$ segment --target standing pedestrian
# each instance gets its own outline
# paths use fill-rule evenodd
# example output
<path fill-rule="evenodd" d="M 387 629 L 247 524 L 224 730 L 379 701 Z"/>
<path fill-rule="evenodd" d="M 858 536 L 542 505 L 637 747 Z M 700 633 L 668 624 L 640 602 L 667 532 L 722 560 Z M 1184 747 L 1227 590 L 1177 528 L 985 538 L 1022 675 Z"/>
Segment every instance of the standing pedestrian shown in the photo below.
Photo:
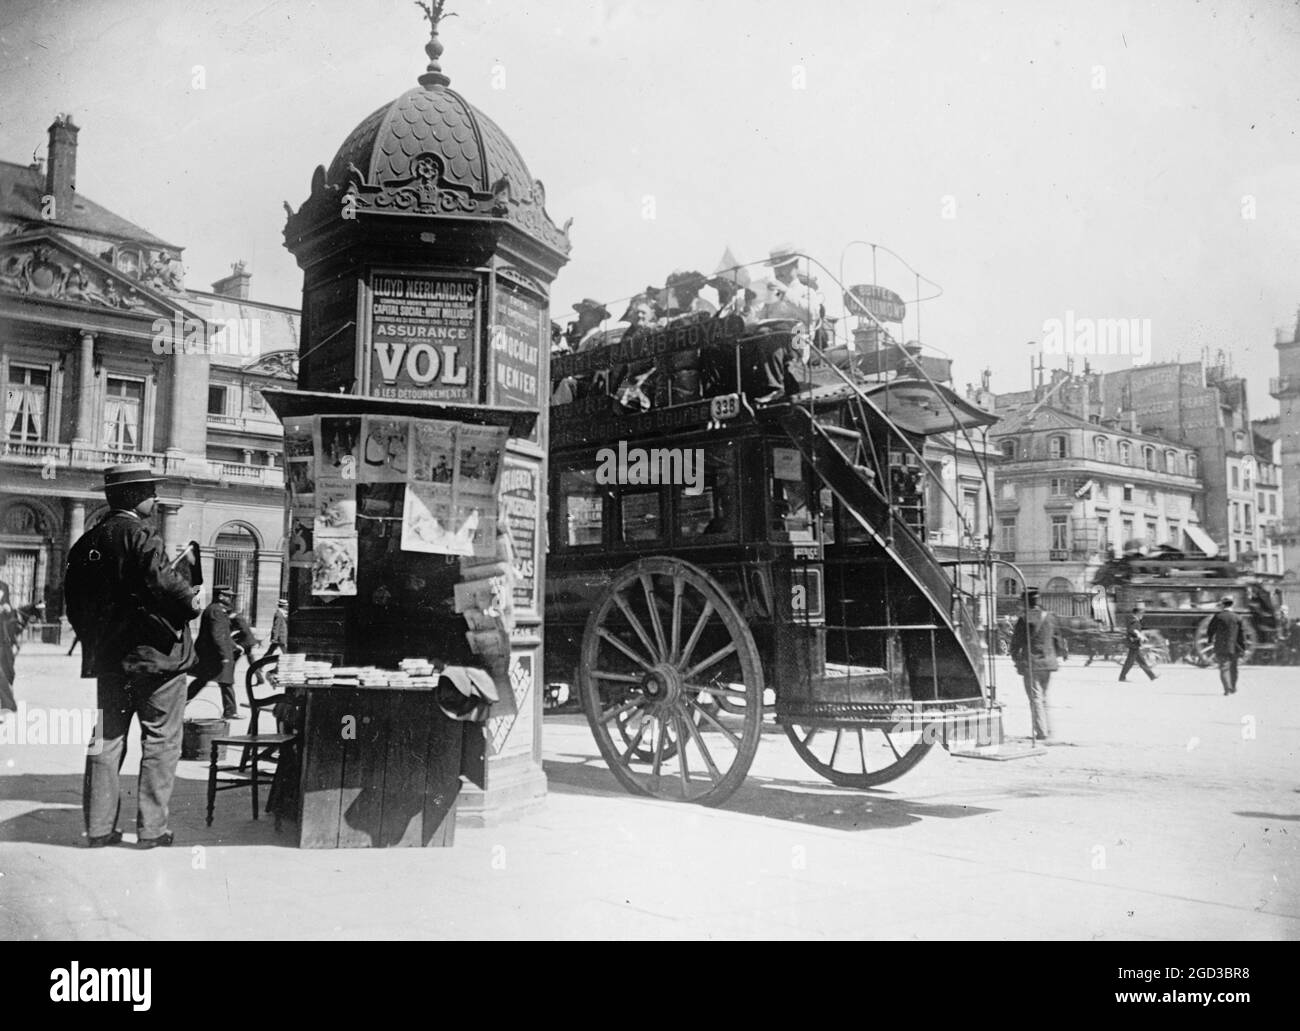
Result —
<path fill-rule="evenodd" d="M 1244 622 L 1233 610 L 1234 599 L 1230 594 L 1221 599 L 1220 608 L 1210 619 L 1208 631 L 1225 696 L 1237 692 L 1238 661 L 1246 649 Z"/>
<path fill-rule="evenodd" d="M 140 721 L 142 755 L 139 772 L 137 826 L 139 848 L 172 845 L 168 808 L 181 748 L 186 673 L 195 659 L 189 624 L 199 612 L 198 590 L 166 562 L 164 543 L 145 524 L 156 509 L 156 477 L 146 462 L 116 465 L 105 471 L 104 489 L 111 511 L 74 544 L 69 554 L 64 587 L 68 617 L 82 645 L 82 677 L 96 677 L 99 717 L 89 750 L 83 785 L 83 809 L 90 848 L 119 844 L 120 772 L 132 716 Z"/>
<path fill-rule="evenodd" d="M 1147 674 L 1150 680 L 1154 681 L 1158 676 L 1151 668 L 1141 652 L 1144 641 L 1143 619 L 1145 614 L 1145 605 L 1139 602 L 1133 609 L 1126 628 L 1125 637 L 1128 650 L 1118 680 L 1125 683 L 1128 674 L 1135 663 Z"/>
<path fill-rule="evenodd" d="M 14 603 L 8 583 L 0 579 L 0 720 L 6 712 L 17 713 L 17 706 L 14 685 L 16 670 L 16 655 L 21 645 L 21 635 L 28 621 L 43 609 L 43 605 L 18 606 Z M 7 563 L 7 552 L 0 547 L 0 567 Z"/>
<path fill-rule="evenodd" d="M 213 601 L 203 610 L 196 647 L 197 662 L 187 696 L 192 699 L 209 681 L 216 681 L 220 689 L 223 705 L 222 719 L 236 719 L 239 714 L 234 687 L 235 669 L 239 646 L 251 653 L 253 638 L 246 620 L 235 610 L 232 589 L 225 585 L 218 585 L 213 588 Z"/>
<path fill-rule="evenodd" d="M 1011 656 L 1018 672 L 1022 676 L 1030 705 L 1034 739 L 1049 742 L 1051 735 L 1047 698 L 1047 692 L 1052 673 L 1058 669 L 1059 632 L 1054 616 L 1038 607 L 1039 593 L 1038 588 L 1028 588 L 1024 596 L 1026 611 L 1016 622 L 1011 638 Z"/>
<path fill-rule="evenodd" d="M 267 654 L 278 648 L 282 654 L 288 652 L 288 599 L 281 596 L 278 601 L 272 624 L 270 636 L 270 643 Z"/>

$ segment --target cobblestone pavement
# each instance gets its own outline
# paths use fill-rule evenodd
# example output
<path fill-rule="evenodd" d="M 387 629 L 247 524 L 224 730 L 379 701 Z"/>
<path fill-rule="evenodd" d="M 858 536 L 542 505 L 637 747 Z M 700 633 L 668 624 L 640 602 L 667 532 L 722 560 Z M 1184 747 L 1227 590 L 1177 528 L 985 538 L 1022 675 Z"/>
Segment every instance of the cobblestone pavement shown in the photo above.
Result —
<path fill-rule="evenodd" d="M 1071 662 L 1056 676 L 1049 695 L 1060 744 L 1035 757 L 1006 762 L 956 758 L 936 749 L 911 773 L 877 791 L 847 791 L 828 785 L 803 766 L 778 729 L 766 734 L 748 781 L 724 808 L 711 810 L 627 796 L 604 767 L 580 715 L 548 715 L 544 740 L 550 793 L 543 809 L 489 830 L 458 828 L 454 849 L 299 851 L 267 821 L 251 822 L 242 794 L 222 797 L 214 827 L 204 827 L 204 766 L 183 761 L 173 808 L 174 848 L 85 850 L 80 813 L 81 745 L 3 744 L 0 753 L 0 935 L 6 938 L 233 939 L 275 928 L 280 935 L 305 938 L 592 937 L 625 938 L 910 938 L 1293 939 L 1300 936 L 1300 766 L 1300 677 L 1294 669 L 1245 668 L 1238 696 L 1223 698 L 1214 671 L 1166 666 L 1159 681 L 1116 684 L 1118 665 Z M 77 660 L 31 645 L 18 659 L 17 695 L 31 707 L 92 707 L 93 684 L 76 679 Z M 999 659 L 1008 734 L 1028 733 L 1028 711 L 1020 685 Z M 132 827 L 133 793 L 124 803 L 123 827 Z M 133 742 L 127 773 L 140 754 Z"/>

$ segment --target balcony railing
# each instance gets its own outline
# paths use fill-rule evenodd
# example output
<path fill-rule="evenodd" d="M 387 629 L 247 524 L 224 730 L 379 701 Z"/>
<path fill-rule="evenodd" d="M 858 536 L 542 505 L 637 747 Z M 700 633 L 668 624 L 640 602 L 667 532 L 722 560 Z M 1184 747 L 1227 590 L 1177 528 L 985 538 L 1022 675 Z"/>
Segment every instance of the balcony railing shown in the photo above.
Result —
<path fill-rule="evenodd" d="M 0 446 L 0 456 L 15 462 L 26 464 L 43 465 L 50 457 L 54 458 L 56 462 L 67 463 L 69 459 L 69 446 L 55 443 L 22 441 L 4 441 Z"/>
<path fill-rule="evenodd" d="M 254 465 L 208 460 L 207 465 L 210 475 L 219 480 L 276 487 L 284 487 L 284 470 L 279 467 Z"/>
<path fill-rule="evenodd" d="M 177 463 L 160 453 L 114 449 L 48 442 L 14 441 L 2 441 L 0 445 L 0 457 L 15 464 L 44 465 L 51 459 L 59 466 L 100 470 L 106 466 L 128 462 L 148 462 L 156 472 L 171 472 Z"/>

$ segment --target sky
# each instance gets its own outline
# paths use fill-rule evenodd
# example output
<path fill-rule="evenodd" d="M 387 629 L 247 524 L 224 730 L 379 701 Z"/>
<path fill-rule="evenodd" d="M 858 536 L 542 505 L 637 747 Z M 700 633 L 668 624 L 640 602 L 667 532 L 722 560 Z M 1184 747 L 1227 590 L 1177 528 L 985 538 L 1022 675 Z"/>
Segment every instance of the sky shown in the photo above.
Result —
<path fill-rule="evenodd" d="M 546 190 L 548 211 L 559 225 L 571 218 L 572 257 L 552 288 L 554 318 L 583 296 L 615 302 L 683 267 L 711 272 L 727 246 L 744 262 L 789 242 L 850 283 L 872 280 L 872 241 L 901 257 L 876 251 L 878 282 L 915 298 L 914 268 L 943 292 L 910 312 L 901 334 L 953 359 L 958 387 L 990 368 L 995 391 L 1023 390 L 1052 320 L 1147 319 L 1153 361 L 1223 356 L 1249 383 L 1252 416 L 1275 413 L 1266 378 L 1277 375 L 1274 327 L 1295 327 L 1300 290 L 1300 5 L 1278 2 L 960 0 L 956 2 L 593 0 L 449 0 L 442 65 L 454 88 L 507 131 Z M 184 248 L 188 286 L 204 290 L 239 258 L 248 261 L 255 299 L 297 307 L 302 274 L 282 244 L 283 202 L 303 203 L 315 165 L 326 164 L 358 121 L 412 87 L 424 66 L 425 21 L 411 0 L 170 2 L 159 0 L 5 0 L 0 6 L 0 158 L 24 163 L 46 150 L 46 130 L 56 113 L 70 112 L 81 127 L 77 180 L 81 193 Z M 1128 367 L 1131 354 L 1092 358 L 1098 368 Z"/>

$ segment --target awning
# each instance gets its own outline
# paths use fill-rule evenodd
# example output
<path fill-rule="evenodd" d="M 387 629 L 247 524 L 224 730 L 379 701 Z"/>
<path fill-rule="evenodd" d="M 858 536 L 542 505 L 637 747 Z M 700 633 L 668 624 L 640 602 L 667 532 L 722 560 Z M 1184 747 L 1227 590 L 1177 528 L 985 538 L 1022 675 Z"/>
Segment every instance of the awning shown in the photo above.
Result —
<path fill-rule="evenodd" d="M 967 401 L 950 388 L 920 379 L 895 379 L 884 383 L 862 387 L 866 396 L 899 427 L 909 432 L 926 436 L 991 425 L 1000 420 L 998 416 Z"/>
<path fill-rule="evenodd" d="M 280 420 L 307 415 L 379 415 L 393 418 L 406 417 L 446 420 L 486 425 L 507 426 L 511 436 L 522 437 L 531 432 L 538 416 L 536 411 L 495 406 L 450 402 L 397 400 L 347 394 L 267 388 L 261 394 Z"/>
<path fill-rule="evenodd" d="M 1206 557 L 1213 558 L 1219 554 L 1219 547 L 1198 525 L 1188 524 L 1183 527 L 1184 532 L 1188 538 Z"/>

